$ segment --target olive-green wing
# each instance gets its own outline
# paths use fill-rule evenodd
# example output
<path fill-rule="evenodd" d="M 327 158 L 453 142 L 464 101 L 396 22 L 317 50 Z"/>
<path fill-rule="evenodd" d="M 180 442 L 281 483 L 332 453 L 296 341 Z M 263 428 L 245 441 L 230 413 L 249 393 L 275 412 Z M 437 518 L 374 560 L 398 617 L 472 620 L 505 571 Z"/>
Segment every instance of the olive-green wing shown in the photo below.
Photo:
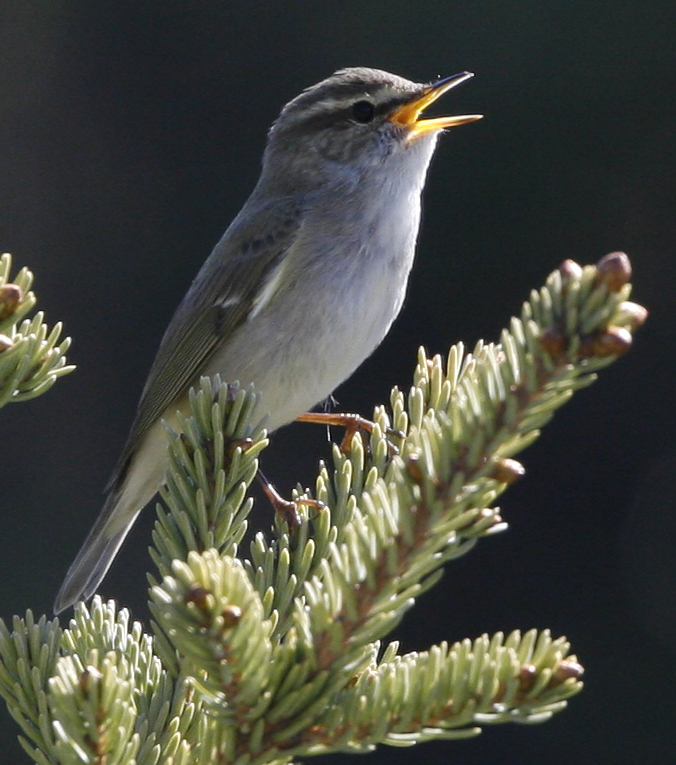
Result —
<path fill-rule="evenodd" d="M 245 321 L 266 277 L 280 261 L 295 241 L 302 222 L 302 210 L 294 200 L 278 201 L 257 209 L 249 206 L 245 215 L 240 214 L 206 261 L 172 319 L 166 331 L 148 377 L 128 439 L 108 488 L 112 488 L 123 477 L 129 460 L 149 427 L 160 418 L 170 404 L 181 396 L 194 381 L 212 354 L 233 331 Z"/>

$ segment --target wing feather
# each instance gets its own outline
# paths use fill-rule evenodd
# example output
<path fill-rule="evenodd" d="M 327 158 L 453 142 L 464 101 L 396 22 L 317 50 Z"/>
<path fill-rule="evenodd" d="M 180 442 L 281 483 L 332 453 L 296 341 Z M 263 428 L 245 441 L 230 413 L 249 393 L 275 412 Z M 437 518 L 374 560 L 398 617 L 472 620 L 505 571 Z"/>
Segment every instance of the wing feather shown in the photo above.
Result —
<path fill-rule="evenodd" d="M 302 223 L 302 210 L 297 200 L 277 200 L 256 210 L 255 204 L 249 203 L 235 220 L 203 266 L 173 317 L 164 335 L 144 388 L 130 433 L 108 489 L 119 485 L 136 448 L 151 425 L 193 384 L 211 355 L 247 318 L 266 279 L 295 241 Z"/>

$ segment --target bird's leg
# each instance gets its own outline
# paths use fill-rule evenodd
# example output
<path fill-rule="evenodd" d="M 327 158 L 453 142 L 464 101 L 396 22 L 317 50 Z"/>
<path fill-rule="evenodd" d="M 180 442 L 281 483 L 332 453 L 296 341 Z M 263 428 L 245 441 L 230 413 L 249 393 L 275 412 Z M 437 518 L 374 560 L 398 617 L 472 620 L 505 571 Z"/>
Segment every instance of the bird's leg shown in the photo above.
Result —
<path fill-rule="evenodd" d="M 354 433 L 361 432 L 371 434 L 375 426 L 374 422 L 354 413 L 309 412 L 299 415 L 295 420 L 299 422 L 322 424 L 329 426 L 345 427 L 345 434 L 341 442 L 340 449 L 344 454 L 349 455 L 351 439 Z M 405 439 L 405 434 L 399 430 L 388 428 L 387 436 Z M 391 454 L 398 454 L 400 449 L 388 439 L 388 447 Z"/>
<path fill-rule="evenodd" d="M 286 521 L 290 531 L 297 529 L 302 525 L 303 519 L 299 511 L 299 505 L 305 505 L 313 507 L 317 509 L 321 509 L 325 506 L 321 501 L 312 499 L 288 500 L 284 499 L 259 469 L 257 476 L 265 494 L 272 505 L 275 512 L 280 513 Z"/>

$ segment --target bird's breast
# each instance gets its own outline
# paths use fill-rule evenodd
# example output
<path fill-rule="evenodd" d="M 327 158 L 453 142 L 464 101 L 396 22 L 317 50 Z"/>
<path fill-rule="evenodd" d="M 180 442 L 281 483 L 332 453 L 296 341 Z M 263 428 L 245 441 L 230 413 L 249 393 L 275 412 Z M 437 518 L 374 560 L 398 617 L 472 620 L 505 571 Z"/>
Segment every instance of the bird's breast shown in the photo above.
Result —
<path fill-rule="evenodd" d="M 293 419 L 325 398 L 361 364 L 381 342 L 402 307 L 413 259 L 420 215 L 419 192 L 380 188 L 381 194 L 324 200 L 322 206 L 309 210 L 292 245 L 263 285 L 247 321 L 237 330 L 222 353 L 215 354 L 206 373 L 220 372 L 224 379 L 253 382 L 261 395 L 260 412 L 270 412 L 269 427 L 274 429 Z"/>

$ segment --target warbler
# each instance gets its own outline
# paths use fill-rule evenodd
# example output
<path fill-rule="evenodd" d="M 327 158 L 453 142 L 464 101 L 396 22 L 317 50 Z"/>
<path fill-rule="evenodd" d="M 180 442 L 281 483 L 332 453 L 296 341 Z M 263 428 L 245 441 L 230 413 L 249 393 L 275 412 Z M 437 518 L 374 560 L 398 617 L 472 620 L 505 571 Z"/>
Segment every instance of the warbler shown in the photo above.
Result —
<path fill-rule="evenodd" d="M 438 137 L 443 130 L 479 119 L 481 114 L 421 119 L 422 111 L 447 91 L 473 76 L 468 71 L 424 85 L 372 68 L 345 68 L 308 89 L 285 105 L 269 132 L 260 177 L 252 193 L 199 272 L 169 324 L 148 377 L 129 436 L 108 489 L 105 505 L 67 574 L 55 601 L 55 613 L 94 594 L 138 515 L 162 485 L 168 463 L 166 423 L 177 428 L 177 411 L 188 412 L 188 390 L 202 376 L 220 374 L 222 380 L 253 384 L 260 395 L 256 415 L 267 415 L 267 429 L 273 432 L 321 402 L 365 360 L 381 342 L 401 309 L 414 256 L 421 214 L 421 194 Z"/>

